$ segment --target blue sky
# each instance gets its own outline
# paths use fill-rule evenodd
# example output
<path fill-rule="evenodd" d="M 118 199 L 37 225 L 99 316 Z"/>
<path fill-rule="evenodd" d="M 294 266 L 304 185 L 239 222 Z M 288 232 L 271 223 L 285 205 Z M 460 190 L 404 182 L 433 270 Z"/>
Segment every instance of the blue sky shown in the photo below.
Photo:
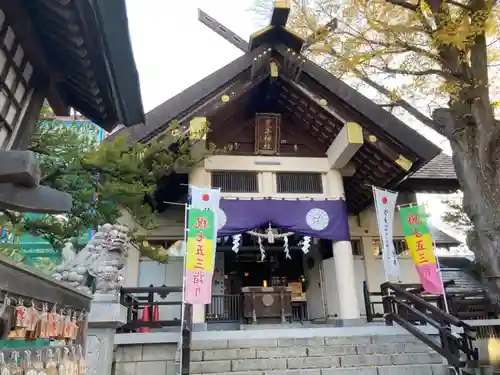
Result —
<path fill-rule="evenodd" d="M 245 39 L 259 28 L 255 16 L 248 12 L 253 0 L 188 0 L 184 1 L 162 0 L 126 0 L 130 31 L 135 58 L 140 77 L 142 96 L 146 112 L 230 62 L 241 55 L 240 51 L 198 21 L 197 9 L 200 8 Z"/>

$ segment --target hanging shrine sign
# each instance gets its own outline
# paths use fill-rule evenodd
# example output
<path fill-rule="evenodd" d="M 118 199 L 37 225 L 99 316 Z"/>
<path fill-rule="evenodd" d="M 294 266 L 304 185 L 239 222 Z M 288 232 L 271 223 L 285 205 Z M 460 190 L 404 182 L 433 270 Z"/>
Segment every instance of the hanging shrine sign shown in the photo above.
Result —
<path fill-rule="evenodd" d="M 189 211 L 188 220 L 186 268 L 185 303 L 192 304 L 209 304 L 211 300 L 212 279 L 214 270 L 215 234 L 215 222 L 214 211 L 207 209 L 199 209 L 190 207 Z"/>
<path fill-rule="evenodd" d="M 443 285 L 440 277 L 436 258 L 433 247 L 433 241 L 427 223 L 427 216 L 424 206 L 420 205 L 414 205 L 416 206 L 399 207 L 402 228 L 405 240 L 413 260 L 422 285 L 425 291 L 432 294 L 443 294 Z"/>
<path fill-rule="evenodd" d="M 255 153 L 263 155 L 275 155 L 279 154 L 280 136 L 280 122 L 281 118 L 279 114 L 268 114 L 262 113 L 256 115 L 255 122 Z"/>

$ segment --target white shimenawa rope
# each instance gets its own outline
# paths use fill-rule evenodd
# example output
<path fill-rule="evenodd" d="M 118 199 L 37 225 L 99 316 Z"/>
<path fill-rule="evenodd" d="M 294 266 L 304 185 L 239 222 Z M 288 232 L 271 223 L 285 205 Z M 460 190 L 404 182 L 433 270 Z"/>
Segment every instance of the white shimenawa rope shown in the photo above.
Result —
<path fill-rule="evenodd" d="M 260 237 L 258 237 L 258 243 L 261 255 L 261 261 L 264 261 L 266 258 L 266 253 L 262 242 L 262 238 Z"/>
<path fill-rule="evenodd" d="M 241 241 L 242 234 L 237 234 L 232 236 L 232 250 L 236 253 L 240 252 L 239 251 L 239 248 Z"/>
<path fill-rule="evenodd" d="M 284 237 L 284 246 L 285 258 L 287 259 L 291 259 L 291 254 L 290 256 L 288 241 L 288 237 Z"/>

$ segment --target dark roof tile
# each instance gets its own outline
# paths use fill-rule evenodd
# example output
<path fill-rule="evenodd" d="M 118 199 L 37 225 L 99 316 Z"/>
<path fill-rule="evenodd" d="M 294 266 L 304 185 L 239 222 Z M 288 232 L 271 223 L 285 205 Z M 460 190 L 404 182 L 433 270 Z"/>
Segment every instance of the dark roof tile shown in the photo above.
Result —
<path fill-rule="evenodd" d="M 410 177 L 412 179 L 457 179 L 452 159 L 449 155 L 444 153 L 440 153 L 421 168 Z"/>
<path fill-rule="evenodd" d="M 430 225 L 429 229 L 432 235 L 434 241 L 439 247 L 439 245 L 443 246 L 445 245 L 458 246 L 461 242 L 459 241 L 455 238 L 442 231 L 434 226 Z"/>

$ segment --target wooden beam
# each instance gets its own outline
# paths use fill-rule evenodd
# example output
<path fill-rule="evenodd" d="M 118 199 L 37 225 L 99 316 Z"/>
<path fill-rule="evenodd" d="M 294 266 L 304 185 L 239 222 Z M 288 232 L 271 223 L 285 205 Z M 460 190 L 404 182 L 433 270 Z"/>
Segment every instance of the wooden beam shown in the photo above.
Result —
<path fill-rule="evenodd" d="M 49 81 L 49 87 L 47 97 L 52 108 L 57 115 L 62 116 L 70 116 L 69 108 L 63 94 L 56 88 L 57 83 L 63 80 L 61 75 L 53 70 L 47 58 L 46 53 L 39 39 L 38 34 L 32 22 L 32 20 L 28 12 L 21 2 L 8 0 L 0 0 L 0 8 L 4 11 L 7 21 L 12 28 L 16 37 L 19 41 L 28 59 L 35 69 L 44 74 Z"/>
<path fill-rule="evenodd" d="M 379 140 L 375 135 L 371 134 L 365 136 L 366 144 L 376 149 L 393 161 L 397 166 L 407 172 L 412 168 L 413 162 L 407 158 L 403 155 L 396 152 L 384 143 Z"/>
<path fill-rule="evenodd" d="M 346 113 L 339 113 L 337 109 L 332 106 L 327 100 L 316 95 L 298 83 L 297 83 L 286 77 L 281 76 L 281 79 L 301 94 L 310 100 L 310 102 L 323 109 L 326 113 L 340 122 L 346 124 L 355 121 Z M 395 151 L 389 146 L 370 133 L 363 132 L 363 137 L 366 144 L 375 149 L 385 156 L 400 168 L 407 172 L 411 169 L 413 162 L 405 156 Z"/>
<path fill-rule="evenodd" d="M 339 169 L 344 168 L 364 143 L 363 136 L 363 130 L 359 124 L 352 122 L 347 122 L 332 143 L 326 153 L 328 159 L 329 165 L 331 169 Z"/>
<path fill-rule="evenodd" d="M 76 290 L 67 284 L 57 281 L 49 276 L 44 276 L 42 272 L 37 272 L 34 268 L 26 266 L 3 255 L 0 258 L 0 285 L 2 285 L 2 292 L 15 296 L 20 296 L 27 302 L 33 300 L 38 304 L 45 302 L 52 305 L 57 304 L 58 307 L 67 307 L 71 309 L 90 311 L 92 296 L 88 295 Z"/>
<path fill-rule="evenodd" d="M 198 20 L 206 26 L 229 42 L 242 51 L 247 52 L 249 48 L 249 44 L 242 38 L 228 28 L 223 25 L 212 17 L 207 14 L 200 9 L 198 9 Z"/>
<path fill-rule="evenodd" d="M 286 26 L 290 12 L 291 8 L 291 0 L 274 0 L 274 5 L 270 23 L 271 26 L 275 26 L 282 27 Z"/>
<path fill-rule="evenodd" d="M 70 194 L 43 186 L 31 187 L 25 187 L 11 183 L 0 183 L 0 208 L 20 212 L 27 212 L 51 214 L 62 214 L 68 212 L 72 206 L 72 198 Z"/>
<path fill-rule="evenodd" d="M 355 163 L 347 163 L 346 166 L 345 166 L 339 170 L 340 173 L 342 177 L 352 177 L 356 172 L 356 166 L 353 164 Z"/>

